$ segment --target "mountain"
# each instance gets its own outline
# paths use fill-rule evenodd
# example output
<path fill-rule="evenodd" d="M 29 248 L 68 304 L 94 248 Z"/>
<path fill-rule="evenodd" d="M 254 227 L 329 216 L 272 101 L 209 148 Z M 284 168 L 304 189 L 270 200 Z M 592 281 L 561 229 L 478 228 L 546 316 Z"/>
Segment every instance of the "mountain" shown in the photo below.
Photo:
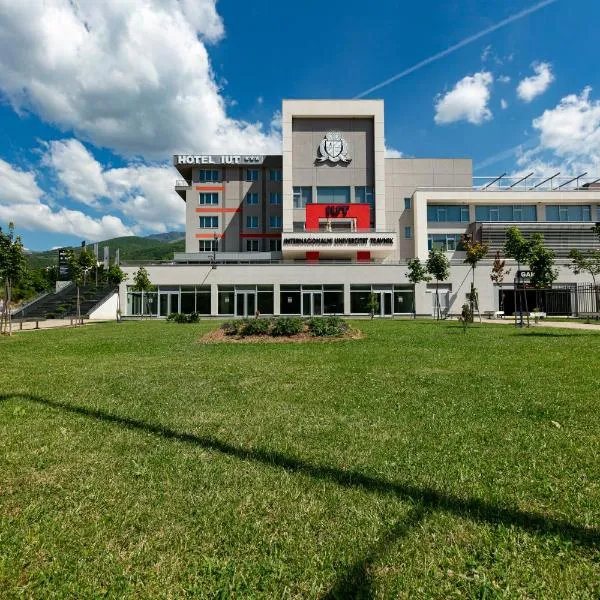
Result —
<path fill-rule="evenodd" d="M 165 261 L 172 260 L 174 252 L 185 252 L 185 246 L 184 234 L 176 232 L 163 233 L 146 237 L 132 236 L 120 237 L 98 242 L 99 252 L 99 260 L 103 259 L 105 246 L 109 247 L 111 264 L 114 260 L 115 252 L 119 248 L 121 261 Z M 58 264 L 58 249 L 39 252 L 32 252 L 27 255 L 28 263 L 30 268 L 43 268 L 47 266 L 53 266 Z M 93 251 L 93 243 L 87 246 Z M 72 248 L 77 251 L 79 247 Z"/>
<path fill-rule="evenodd" d="M 185 232 L 178 232 L 175 231 L 150 235 L 145 237 L 147 238 L 169 242 L 173 242 L 185 239 Z"/>

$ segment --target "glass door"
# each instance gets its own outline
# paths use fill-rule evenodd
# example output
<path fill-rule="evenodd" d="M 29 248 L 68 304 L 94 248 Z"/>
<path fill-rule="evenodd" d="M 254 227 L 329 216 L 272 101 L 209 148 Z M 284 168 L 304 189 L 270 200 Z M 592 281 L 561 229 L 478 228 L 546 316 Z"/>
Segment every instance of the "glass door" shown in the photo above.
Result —
<path fill-rule="evenodd" d="M 166 317 L 170 314 L 179 312 L 179 294 L 175 292 L 163 292 L 159 294 L 159 311 L 158 316 Z"/>
<path fill-rule="evenodd" d="M 318 291 L 314 292 L 302 292 L 302 314 L 305 316 L 313 316 L 322 315 L 323 311 L 323 293 Z"/>
<path fill-rule="evenodd" d="M 393 292 L 381 292 L 380 299 L 380 306 L 381 316 L 393 316 Z"/>
<path fill-rule="evenodd" d="M 236 292 L 236 316 L 245 317 L 251 317 L 256 315 L 256 292 L 252 291 Z"/>

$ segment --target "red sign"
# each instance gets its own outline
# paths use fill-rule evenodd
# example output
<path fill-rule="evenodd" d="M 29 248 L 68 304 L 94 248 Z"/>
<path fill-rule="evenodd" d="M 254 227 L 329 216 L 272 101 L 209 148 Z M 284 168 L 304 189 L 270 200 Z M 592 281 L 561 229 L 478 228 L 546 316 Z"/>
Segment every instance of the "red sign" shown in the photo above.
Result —
<path fill-rule="evenodd" d="M 355 219 L 356 230 L 366 230 L 370 228 L 370 205 L 366 204 L 324 204 L 314 203 L 306 205 L 306 230 L 319 230 L 319 225 L 329 220 L 342 219 Z"/>

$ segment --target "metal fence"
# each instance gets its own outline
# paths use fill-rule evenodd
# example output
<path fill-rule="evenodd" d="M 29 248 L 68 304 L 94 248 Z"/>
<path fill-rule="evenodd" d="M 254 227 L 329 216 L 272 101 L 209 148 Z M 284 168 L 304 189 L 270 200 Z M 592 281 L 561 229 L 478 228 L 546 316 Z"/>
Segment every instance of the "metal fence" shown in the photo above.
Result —
<path fill-rule="evenodd" d="M 600 317 L 600 285 L 584 284 L 578 284 L 574 291 L 574 295 L 573 312 L 574 316 L 595 316 L 596 318 Z"/>

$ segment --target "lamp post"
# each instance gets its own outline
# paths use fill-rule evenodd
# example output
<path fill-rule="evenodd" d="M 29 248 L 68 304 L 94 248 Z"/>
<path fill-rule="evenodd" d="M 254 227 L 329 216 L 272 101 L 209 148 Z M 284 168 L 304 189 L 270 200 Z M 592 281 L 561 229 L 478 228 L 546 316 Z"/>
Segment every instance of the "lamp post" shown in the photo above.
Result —
<path fill-rule="evenodd" d="M 213 250 L 211 264 L 212 262 L 211 267 L 212 269 L 216 269 L 216 257 L 218 242 L 218 236 L 216 232 L 213 235 Z"/>

